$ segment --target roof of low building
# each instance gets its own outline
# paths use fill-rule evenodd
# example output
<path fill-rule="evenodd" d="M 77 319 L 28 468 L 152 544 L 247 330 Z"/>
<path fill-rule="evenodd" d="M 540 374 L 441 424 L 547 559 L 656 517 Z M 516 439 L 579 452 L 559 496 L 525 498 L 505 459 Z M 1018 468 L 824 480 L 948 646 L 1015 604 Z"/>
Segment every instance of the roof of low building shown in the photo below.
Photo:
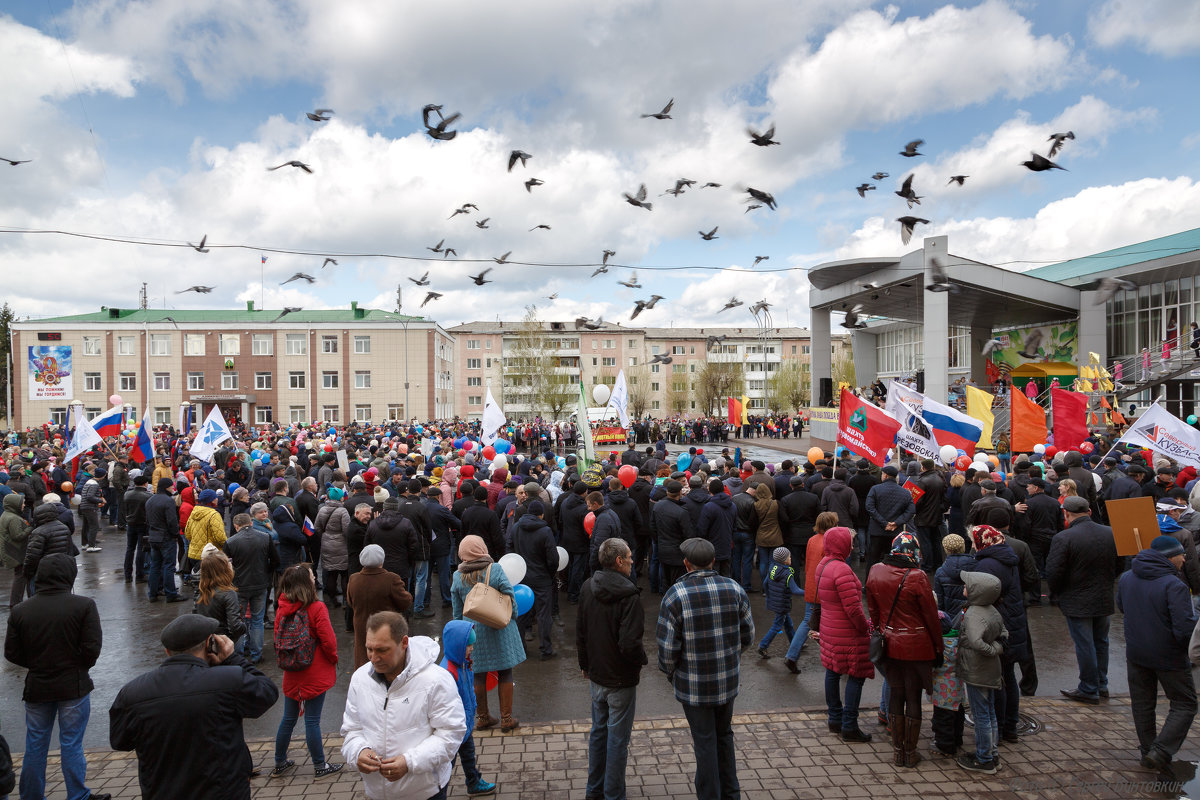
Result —
<path fill-rule="evenodd" d="M 1143 262 L 1147 262 L 1200 250 L 1200 228 L 1189 230 L 1042 267 L 1029 270 L 1023 274 L 1051 281 L 1069 281 Z"/>

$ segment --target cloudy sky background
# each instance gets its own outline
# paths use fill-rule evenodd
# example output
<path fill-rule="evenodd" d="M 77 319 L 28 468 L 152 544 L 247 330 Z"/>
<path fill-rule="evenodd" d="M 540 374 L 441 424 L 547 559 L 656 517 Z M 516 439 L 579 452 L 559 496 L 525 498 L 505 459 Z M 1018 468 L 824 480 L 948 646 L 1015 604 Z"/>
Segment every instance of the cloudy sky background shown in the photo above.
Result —
<path fill-rule="evenodd" d="M 545 320 L 585 315 L 627 323 L 635 299 L 658 293 L 667 299 L 635 321 L 647 325 L 753 324 L 745 308 L 717 315 L 727 298 L 773 300 L 776 324 L 808 324 L 806 268 L 837 258 L 901 255 L 927 235 L 947 234 L 954 253 L 1020 270 L 1200 226 L 1200 109 L 1194 101 L 1200 66 L 1200 6 L 1191 0 L 1134 0 L 884 4 L 853 0 L 770 0 L 738 5 L 721 0 L 440 2 L 421 4 L 381 0 L 15 0 L 0 13 L 0 74 L 5 75 L 5 123 L 0 128 L 0 156 L 33 162 L 0 169 L 0 250 L 5 298 L 21 317 L 135 306 L 144 280 L 154 307 L 227 308 L 264 298 L 267 306 L 395 308 L 396 286 L 404 284 L 404 308 L 450 325 L 473 319 L 518 318 L 534 303 Z M 903 248 L 895 218 L 909 212 L 893 191 L 909 172 L 924 203 L 912 213 L 932 220 Z M 419 109 L 431 101 L 463 114 L 455 141 L 435 142 L 423 134 Z M 1055 160 L 1069 170 L 1034 174 L 1018 165 L 1054 131 L 1076 133 Z M 618 287 L 628 268 L 589 278 L 605 247 L 618 252 L 612 262 L 637 269 L 642 289 Z M 512 260 L 562 266 L 497 266 L 482 289 L 465 279 L 508 250 Z M 745 211 L 746 185 L 773 192 L 780 208 Z M 774 122 L 780 147 L 754 147 L 744 132 Z M 416 312 L 425 291 L 406 281 L 426 271 L 442 298 Z M 442 238 L 466 262 L 424 261 Z M 643 182 L 650 190 L 651 212 L 623 202 Z M 140 242 L 9 232 L 15 229 L 68 231 Z M 700 182 L 680 197 L 659 196 L 683 176 Z M 293 158 L 309 163 L 316 173 L 264 169 Z M 504 169 L 514 147 L 534 154 L 526 168 Z M 898 156 L 905 141 L 926 139 L 921 159 Z M 321 106 L 337 111 L 329 123 L 312 123 L 303 113 Z M 674 98 L 673 120 L 640 119 Z M 213 251 L 202 255 L 179 245 L 205 235 Z M 278 285 L 296 271 L 316 275 L 318 283 Z M 211 295 L 174 294 L 193 283 L 217 286 Z M 853 189 L 864 180 L 879 187 L 861 200 Z M 446 219 L 466 201 L 481 211 Z M 339 266 L 320 269 L 324 253 L 338 254 Z M 969 174 L 965 187 L 946 185 L 952 174 Z M 522 183 L 533 176 L 545 182 L 528 193 Z M 717 240 L 699 237 L 718 225 Z"/>

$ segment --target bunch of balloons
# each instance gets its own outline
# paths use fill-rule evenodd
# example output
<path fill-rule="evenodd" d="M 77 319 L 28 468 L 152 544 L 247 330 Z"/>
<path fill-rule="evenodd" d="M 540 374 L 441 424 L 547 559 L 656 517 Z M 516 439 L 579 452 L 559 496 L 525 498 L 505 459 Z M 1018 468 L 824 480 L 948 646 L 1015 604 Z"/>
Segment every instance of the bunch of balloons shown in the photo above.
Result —
<path fill-rule="evenodd" d="M 517 614 L 522 615 L 529 612 L 532 608 L 534 603 L 534 597 L 533 590 L 522 582 L 527 572 L 527 566 L 523 557 L 516 553 L 508 553 L 496 563 L 503 569 L 513 588 Z M 561 571 L 566 569 L 570 557 L 564 547 L 558 546 L 557 550 L 558 558 L 557 570 Z"/>

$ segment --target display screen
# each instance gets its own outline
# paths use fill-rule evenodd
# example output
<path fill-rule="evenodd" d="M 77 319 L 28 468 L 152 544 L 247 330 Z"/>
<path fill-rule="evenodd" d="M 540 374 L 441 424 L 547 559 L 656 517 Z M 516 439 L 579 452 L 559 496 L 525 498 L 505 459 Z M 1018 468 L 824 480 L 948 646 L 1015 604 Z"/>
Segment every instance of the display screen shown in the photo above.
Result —
<path fill-rule="evenodd" d="M 60 332 L 38 332 L 38 341 L 61 341 L 62 336 Z"/>

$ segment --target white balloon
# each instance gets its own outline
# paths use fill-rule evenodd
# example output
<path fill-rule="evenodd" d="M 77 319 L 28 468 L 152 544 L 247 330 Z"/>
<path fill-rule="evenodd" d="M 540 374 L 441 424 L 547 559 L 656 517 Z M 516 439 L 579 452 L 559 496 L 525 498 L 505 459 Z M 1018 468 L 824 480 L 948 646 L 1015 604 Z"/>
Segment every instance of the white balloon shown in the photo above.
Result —
<path fill-rule="evenodd" d="M 975 455 L 973 460 L 976 462 L 988 462 L 988 457 L 986 453 L 981 452 L 977 452 Z"/>
<path fill-rule="evenodd" d="M 521 582 L 525 576 L 527 569 L 525 561 L 519 554 L 514 553 L 510 553 L 505 555 L 499 560 L 498 564 L 504 571 L 509 580 L 510 584 L 514 586 Z"/>
<path fill-rule="evenodd" d="M 559 558 L 558 571 L 562 571 L 567 568 L 569 561 L 569 555 L 565 548 L 558 545 L 557 550 Z"/>
<path fill-rule="evenodd" d="M 508 465 L 506 459 L 502 456 L 497 456 L 493 461 L 491 466 L 492 470 L 507 469 Z"/>
<path fill-rule="evenodd" d="M 597 405 L 605 405 L 608 401 L 611 393 L 609 387 L 605 384 L 597 384 L 593 390 L 593 399 Z"/>
<path fill-rule="evenodd" d="M 1034 453 L 1039 454 L 1044 454 L 1046 447 L 1044 444 L 1035 444 L 1033 449 Z"/>
<path fill-rule="evenodd" d="M 940 456 L 942 461 L 947 464 L 953 463 L 957 457 L 957 450 L 951 445 L 947 444 L 942 446 L 939 451 Z"/>

